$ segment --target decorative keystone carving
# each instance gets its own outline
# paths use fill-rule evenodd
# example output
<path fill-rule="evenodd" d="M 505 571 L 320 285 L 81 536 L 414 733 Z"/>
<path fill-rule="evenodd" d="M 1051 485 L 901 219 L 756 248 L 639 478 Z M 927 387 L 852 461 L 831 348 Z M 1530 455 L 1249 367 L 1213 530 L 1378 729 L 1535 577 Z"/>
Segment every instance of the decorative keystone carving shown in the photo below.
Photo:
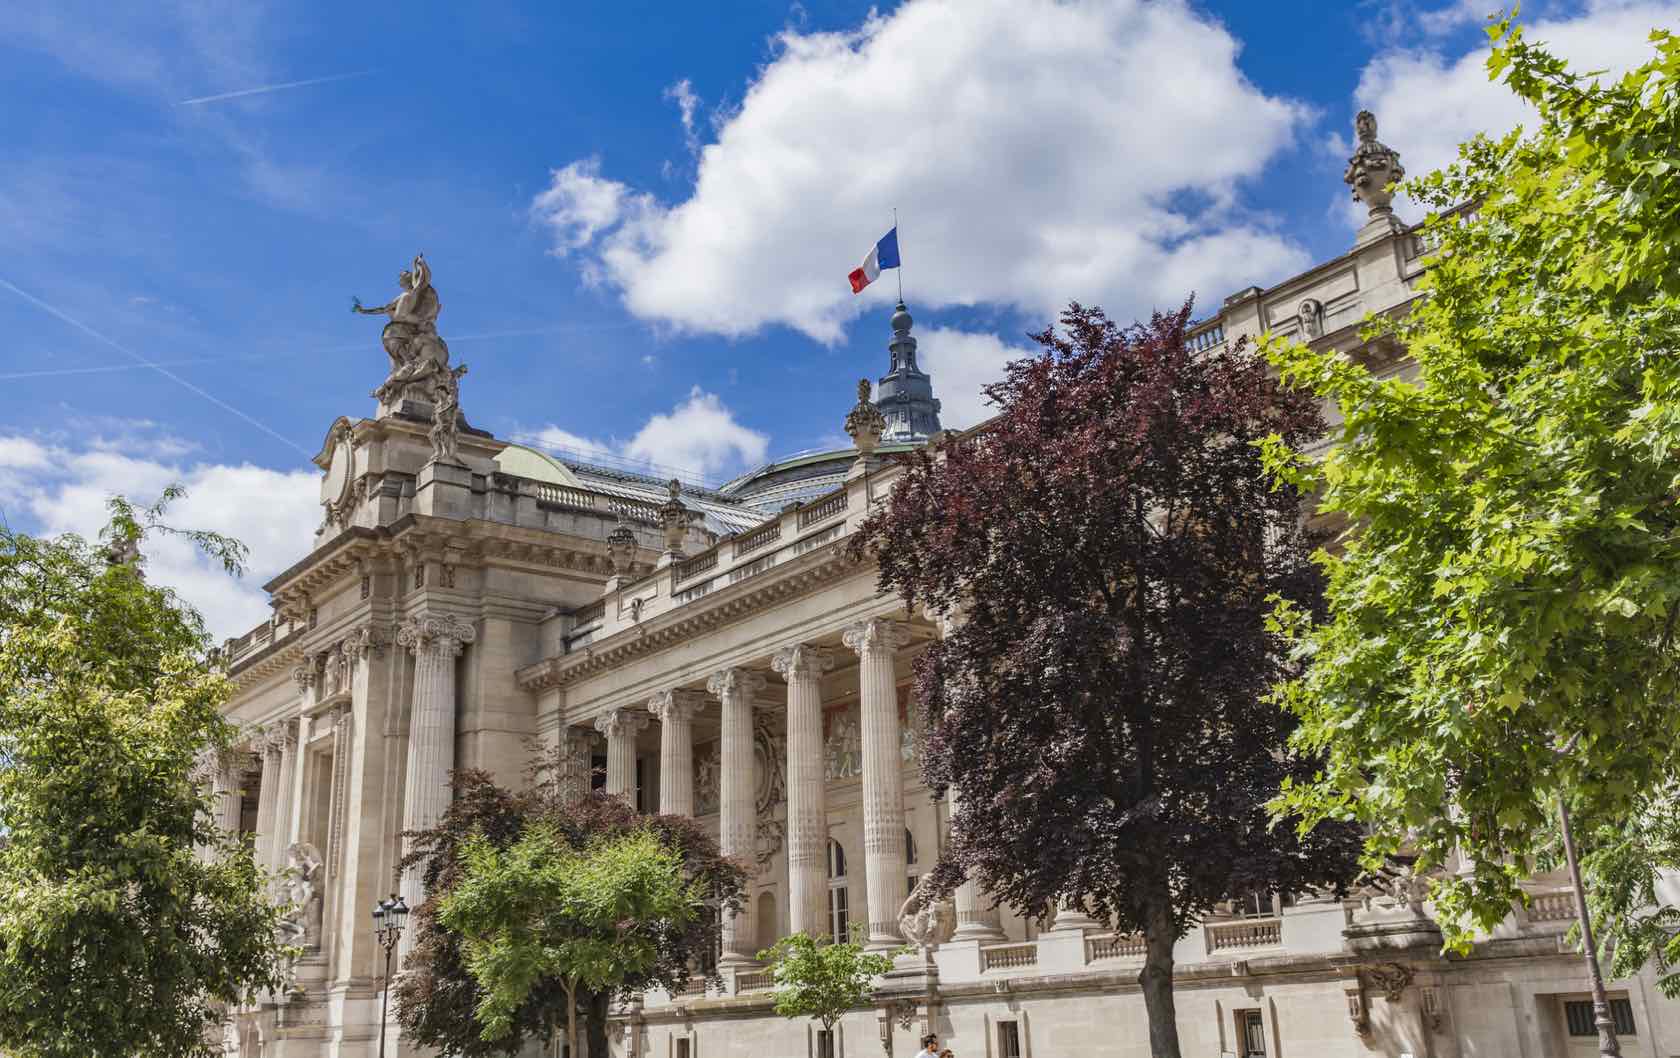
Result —
<path fill-rule="evenodd" d="M 652 720 L 645 711 L 624 707 L 609 712 L 596 717 L 594 723 L 595 729 L 610 739 L 621 738 L 634 739 Z"/>
<path fill-rule="evenodd" d="M 861 456 L 867 456 L 874 450 L 887 426 L 886 418 L 871 400 L 872 385 L 869 379 L 863 377 L 857 384 L 858 402 L 847 415 L 844 424 L 845 431 L 853 440 Z"/>
<path fill-rule="evenodd" d="M 466 644 L 476 641 L 476 629 L 452 613 L 417 615 L 402 623 L 397 634 L 397 642 L 408 649 L 417 657 L 428 653 L 451 657 L 459 657 Z"/>
<path fill-rule="evenodd" d="M 735 695 L 744 695 L 750 698 L 762 692 L 767 687 L 767 678 L 761 673 L 741 668 L 730 668 L 718 672 L 709 677 L 707 683 L 707 692 L 719 699 Z"/>
<path fill-rule="evenodd" d="M 909 628 L 900 622 L 877 618 L 860 621 L 843 629 L 842 642 L 861 657 L 876 652 L 891 654 L 909 644 L 913 638 Z"/>
<path fill-rule="evenodd" d="M 833 668 L 835 661 L 834 653 L 826 649 L 806 644 L 798 644 L 777 651 L 772 657 L 772 669 L 789 681 L 796 679 L 816 679 Z"/>
<path fill-rule="evenodd" d="M 1377 140 L 1377 122 L 1371 111 L 1360 111 L 1355 121 L 1358 143 L 1344 176 L 1354 198 L 1369 207 L 1369 216 L 1373 220 L 1391 213 L 1392 194 L 1388 186 L 1405 178 L 1405 171 L 1400 162 L 1399 153 Z"/>
<path fill-rule="evenodd" d="M 1390 1003 L 1400 1002 L 1404 992 L 1414 978 L 1412 969 L 1400 963 L 1387 963 L 1365 967 L 1364 976 L 1375 988 L 1379 989 Z"/>
<path fill-rule="evenodd" d="M 678 722 L 692 719 L 705 703 L 705 696 L 697 691 L 681 689 L 672 689 L 656 693 L 648 702 L 648 712 L 663 723 Z"/>
<path fill-rule="evenodd" d="M 1308 340 L 1320 337 L 1323 333 L 1323 305 L 1317 299 L 1307 298 L 1300 303 L 1298 310 L 1301 337 Z"/>

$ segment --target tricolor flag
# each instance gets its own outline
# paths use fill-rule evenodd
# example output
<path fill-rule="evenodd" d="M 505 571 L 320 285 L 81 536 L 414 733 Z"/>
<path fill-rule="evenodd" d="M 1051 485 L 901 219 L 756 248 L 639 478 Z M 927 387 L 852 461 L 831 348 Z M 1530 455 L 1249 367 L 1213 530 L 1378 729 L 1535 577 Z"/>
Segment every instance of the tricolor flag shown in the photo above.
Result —
<path fill-rule="evenodd" d="M 860 292 L 878 277 L 883 270 L 900 267 L 896 225 L 873 246 L 860 267 L 851 272 L 848 278 L 854 294 Z"/>

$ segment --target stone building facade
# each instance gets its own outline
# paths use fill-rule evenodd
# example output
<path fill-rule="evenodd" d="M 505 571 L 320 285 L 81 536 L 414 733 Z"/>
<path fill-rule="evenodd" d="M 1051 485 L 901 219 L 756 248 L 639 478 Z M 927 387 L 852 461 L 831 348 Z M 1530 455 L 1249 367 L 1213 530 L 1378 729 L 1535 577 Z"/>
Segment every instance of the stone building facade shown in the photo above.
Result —
<path fill-rule="evenodd" d="M 787 933 L 848 931 L 874 948 L 899 944 L 899 904 L 940 852 L 949 811 L 919 783 L 919 719 L 910 689 L 910 664 L 942 627 L 876 591 L 876 571 L 845 556 L 846 541 L 899 472 L 889 454 L 926 443 L 939 426 L 931 381 L 916 365 L 912 320 L 898 307 L 880 407 L 863 398 L 848 418 L 859 447 L 771 464 L 713 491 L 553 457 L 438 418 L 412 373 L 387 386 L 374 417 L 332 423 L 321 448 L 323 522 L 310 552 L 268 584 L 275 618 L 224 647 L 237 694 L 228 709 L 249 739 L 211 770 L 224 826 L 250 832 L 264 864 L 294 868 L 301 958 L 292 991 L 235 1014 L 228 1053 L 269 1058 L 366 1058 L 378 1053 L 383 962 L 367 912 L 395 887 L 413 905 L 425 896 L 416 877 L 394 878 L 401 830 L 429 824 L 446 804 L 449 769 L 476 766 L 517 784 L 537 739 L 645 810 L 695 816 L 717 833 L 724 850 L 757 864 L 744 913 L 725 922 L 720 989 L 648 995 L 616 1013 L 609 1037 L 622 1058 L 912 1055 L 925 1025 L 965 1058 L 1148 1057 L 1138 938 L 1108 932 L 1071 907 L 1043 923 L 1024 919 L 967 885 L 956 892 L 956 936 L 884 984 L 875 1006 L 850 1013 L 831 1034 L 774 1015 L 768 975 L 753 954 Z M 1558 1058 L 1596 1053 L 1583 965 L 1566 940 L 1572 896 L 1563 879 L 1532 878 L 1532 900 L 1465 957 L 1443 958 L 1429 912 L 1404 880 L 1374 881 L 1350 899 L 1264 893 L 1229 905 L 1177 943 L 1177 1006 L 1184 1053 L 1209 1058 Z M 1347 180 L 1371 214 L 1351 250 L 1273 287 L 1239 290 L 1191 334 L 1204 350 L 1270 330 L 1404 372 L 1404 352 L 1360 339 L 1365 316 L 1406 311 L 1428 257 L 1419 233 L 1394 219 L 1383 187 L 1400 166 L 1364 122 Z M 1611 984 L 1625 1055 L 1680 1055 L 1680 1005 L 1662 999 L 1649 972 Z M 387 1054 L 416 1053 L 390 1028 Z"/>

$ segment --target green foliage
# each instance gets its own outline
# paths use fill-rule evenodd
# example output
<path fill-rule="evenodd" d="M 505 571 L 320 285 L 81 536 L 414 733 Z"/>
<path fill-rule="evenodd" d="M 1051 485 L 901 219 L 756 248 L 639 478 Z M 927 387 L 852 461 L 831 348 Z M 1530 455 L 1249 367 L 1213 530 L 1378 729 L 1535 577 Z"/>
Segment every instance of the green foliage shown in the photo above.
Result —
<path fill-rule="evenodd" d="M 788 1019 L 812 1018 L 830 1030 L 848 1010 L 868 1005 L 872 995 L 871 981 L 893 969 L 892 954 L 864 953 L 858 943 L 832 943 L 825 938 L 815 939 L 802 932 L 780 939 L 773 948 L 758 952 L 758 958 L 770 964 L 775 984 L 775 1012 Z"/>
<path fill-rule="evenodd" d="M 570 845 L 552 824 L 538 823 L 504 852 L 480 837 L 469 841 L 465 849 L 466 875 L 440 904 L 439 921 L 462 936 L 468 970 L 485 991 L 476 1011 L 486 1041 L 508 1036 L 516 1013 L 542 978 L 566 980 L 570 990 L 609 991 L 633 975 L 649 972 L 661 954 L 650 932 L 636 926 L 650 922 L 684 923 L 700 914 L 701 900 L 697 889 L 683 879 L 682 856 L 649 830 L 595 840 L 580 848 Z"/>
<path fill-rule="evenodd" d="M 204 1035 L 221 1021 L 220 1007 L 278 985 L 277 910 L 264 899 L 262 877 L 244 844 L 219 830 L 192 771 L 201 754 L 225 748 L 230 734 L 218 711 L 229 685 L 204 663 L 202 623 L 166 591 L 145 584 L 135 565 L 109 561 L 107 552 L 73 536 L 43 540 L 0 530 L 0 874 L 0 1051 L 21 1058 L 82 1058 L 92 1054 L 159 1058 L 211 1054 Z M 118 499 L 107 539 L 136 547 L 163 511 L 161 506 L 140 512 Z M 222 555 L 238 555 L 225 540 Z"/>
<path fill-rule="evenodd" d="M 1270 342 L 1267 353 L 1286 381 L 1336 401 L 1346 415 L 1328 455 L 1315 461 L 1277 442 L 1266 447 L 1270 467 L 1289 485 L 1320 494 L 1319 514 L 1352 530 L 1340 555 L 1324 557 L 1331 617 L 1321 623 L 1287 606 L 1274 616 L 1308 670 L 1279 689 L 1277 699 L 1302 720 L 1293 746 L 1327 761 L 1313 781 L 1286 786 L 1275 807 L 1306 820 L 1357 819 L 1370 826 L 1369 860 L 1408 846 L 1430 867 L 1462 849 L 1471 872 L 1438 882 L 1434 894 L 1450 944 L 1462 950 L 1474 932 L 1506 917 L 1525 871 L 1554 851 L 1557 798 L 1567 798 L 1589 847 L 1594 897 L 1612 940 L 1634 940 L 1633 899 L 1651 880 L 1625 853 L 1636 846 L 1673 861 L 1674 841 L 1641 831 L 1673 816 L 1670 781 L 1680 768 L 1680 673 L 1674 638 L 1680 601 L 1680 223 L 1680 40 L 1654 32 L 1655 59 L 1618 80 L 1581 78 L 1503 22 L 1488 69 L 1540 113 L 1533 133 L 1466 143 L 1455 166 L 1407 185 L 1412 196 L 1436 209 L 1427 225 L 1434 252 L 1421 300 L 1407 318 L 1375 322 L 1372 336 L 1402 342 L 1416 361 L 1416 375 L 1384 379 L 1338 352 Z"/>

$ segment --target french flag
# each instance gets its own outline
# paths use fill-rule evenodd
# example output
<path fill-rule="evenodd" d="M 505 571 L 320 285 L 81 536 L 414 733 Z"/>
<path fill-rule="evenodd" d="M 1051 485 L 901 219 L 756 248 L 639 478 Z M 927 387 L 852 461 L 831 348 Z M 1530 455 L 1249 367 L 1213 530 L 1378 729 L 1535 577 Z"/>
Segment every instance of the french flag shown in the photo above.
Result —
<path fill-rule="evenodd" d="M 883 270 L 900 267 L 900 262 L 896 226 L 873 246 L 860 267 L 853 270 L 848 277 L 853 293 L 859 293 L 877 278 Z"/>

